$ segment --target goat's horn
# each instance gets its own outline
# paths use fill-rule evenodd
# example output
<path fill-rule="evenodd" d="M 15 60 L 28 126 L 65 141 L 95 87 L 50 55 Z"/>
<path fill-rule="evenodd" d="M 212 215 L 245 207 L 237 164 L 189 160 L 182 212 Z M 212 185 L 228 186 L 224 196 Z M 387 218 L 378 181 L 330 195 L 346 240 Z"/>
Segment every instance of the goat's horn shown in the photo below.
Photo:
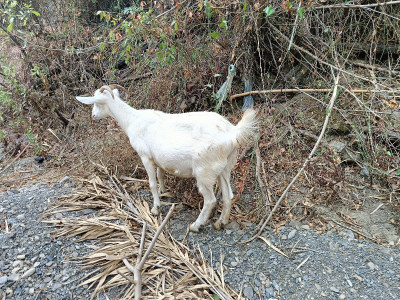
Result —
<path fill-rule="evenodd" d="M 126 93 L 127 95 L 128 93 L 128 91 L 123 87 L 117 84 L 110 84 L 109 86 L 113 91 L 113 89 L 117 89 Z"/>
<path fill-rule="evenodd" d="M 100 93 L 101 93 L 105 90 L 107 90 L 111 95 L 114 100 L 114 95 L 112 90 L 110 86 L 105 85 L 100 88 Z"/>

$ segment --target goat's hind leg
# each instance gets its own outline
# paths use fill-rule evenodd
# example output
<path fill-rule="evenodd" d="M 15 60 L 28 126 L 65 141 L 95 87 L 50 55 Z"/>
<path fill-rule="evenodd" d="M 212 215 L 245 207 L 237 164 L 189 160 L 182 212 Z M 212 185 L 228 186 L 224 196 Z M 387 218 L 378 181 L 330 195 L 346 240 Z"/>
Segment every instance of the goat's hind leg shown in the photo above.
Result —
<path fill-rule="evenodd" d="M 158 193 L 161 194 L 165 192 L 165 172 L 162 168 L 158 167 L 157 168 L 157 177 L 159 184 L 159 186 Z"/>
<path fill-rule="evenodd" d="M 206 180 L 206 182 L 202 181 L 201 179 L 197 178 L 197 183 L 199 192 L 203 195 L 204 199 L 204 202 L 203 207 L 198 217 L 195 222 L 190 225 L 189 229 L 193 232 L 199 232 L 200 226 L 203 226 L 207 222 L 214 207 L 216 203 L 216 199 L 213 190 L 213 188 L 215 180 L 214 181 L 210 180 Z"/>
<path fill-rule="evenodd" d="M 230 184 L 230 173 L 224 172 L 218 178 L 218 182 L 222 192 L 222 200 L 223 204 L 221 214 L 217 221 L 214 224 L 214 229 L 219 230 L 225 225 L 229 222 L 229 218 L 232 204 L 233 193 Z"/>
<path fill-rule="evenodd" d="M 159 215 L 160 211 L 160 202 L 158 193 L 157 188 L 157 178 L 156 173 L 157 173 L 155 164 L 149 159 L 147 158 L 142 158 L 142 162 L 145 168 L 149 178 L 149 183 L 153 198 L 153 207 L 150 212 L 154 215 Z"/>

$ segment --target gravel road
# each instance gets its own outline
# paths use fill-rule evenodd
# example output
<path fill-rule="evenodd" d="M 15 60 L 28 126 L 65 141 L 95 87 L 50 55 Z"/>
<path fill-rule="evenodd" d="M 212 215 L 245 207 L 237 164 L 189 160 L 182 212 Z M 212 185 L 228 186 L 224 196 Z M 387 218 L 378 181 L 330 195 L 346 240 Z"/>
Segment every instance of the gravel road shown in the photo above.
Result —
<path fill-rule="evenodd" d="M 346 230 L 338 232 L 333 228 L 325 234 L 319 234 L 313 231 L 307 226 L 294 221 L 281 228 L 278 235 L 267 229 L 262 236 L 287 255 L 288 258 L 271 248 L 264 240 L 258 239 L 243 245 L 237 241 L 241 238 L 246 239 L 255 225 L 248 223 L 238 223 L 234 221 L 223 231 L 216 231 L 209 225 L 198 234 L 189 234 L 187 243 L 195 249 L 200 248 L 219 274 L 222 266 L 225 282 L 249 299 L 400 299 L 400 253 L 398 247 L 394 246 L 388 248 L 362 240 L 355 240 L 353 232 Z M 52 240 L 51 235 L 51 228 L 46 228 L 41 215 L 59 196 L 70 192 L 74 187 L 72 182 L 68 181 L 62 184 L 52 185 L 37 185 L 7 192 L 0 195 L 0 299 L 88 299 L 92 292 L 85 287 L 77 287 L 82 272 L 73 260 L 88 251 L 90 245 L 86 243 L 71 244 L 72 240 Z M 182 240 L 185 235 L 187 225 L 195 219 L 198 212 L 185 209 L 181 209 L 170 223 L 170 230 L 177 239 Z M 11 226 L 10 232 L 5 232 L 5 221 Z M 89 210 L 81 214 L 95 213 Z M 106 299 L 103 294 L 99 299 Z"/>

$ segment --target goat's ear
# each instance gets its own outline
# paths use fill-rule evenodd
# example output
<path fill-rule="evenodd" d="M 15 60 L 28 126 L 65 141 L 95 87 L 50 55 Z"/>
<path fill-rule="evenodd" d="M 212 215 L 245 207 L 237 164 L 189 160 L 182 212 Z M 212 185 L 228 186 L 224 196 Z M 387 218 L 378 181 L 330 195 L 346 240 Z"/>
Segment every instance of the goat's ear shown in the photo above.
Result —
<path fill-rule="evenodd" d="M 90 105 L 90 104 L 101 103 L 105 102 L 105 101 L 104 97 L 94 96 L 90 97 L 86 97 L 78 96 L 76 98 L 79 102 Z"/>

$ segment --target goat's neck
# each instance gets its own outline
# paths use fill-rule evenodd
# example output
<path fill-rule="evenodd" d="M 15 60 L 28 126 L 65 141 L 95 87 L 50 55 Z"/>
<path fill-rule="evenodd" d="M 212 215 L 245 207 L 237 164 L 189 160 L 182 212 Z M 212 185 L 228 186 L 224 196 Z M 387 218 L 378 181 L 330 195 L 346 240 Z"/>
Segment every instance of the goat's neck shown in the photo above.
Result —
<path fill-rule="evenodd" d="M 126 132 L 130 124 L 132 119 L 135 119 L 135 115 L 137 111 L 126 103 L 116 97 L 113 101 L 112 105 L 109 106 L 110 114 L 110 116 L 116 120 L 121 128 L 123 130 Z"/>

